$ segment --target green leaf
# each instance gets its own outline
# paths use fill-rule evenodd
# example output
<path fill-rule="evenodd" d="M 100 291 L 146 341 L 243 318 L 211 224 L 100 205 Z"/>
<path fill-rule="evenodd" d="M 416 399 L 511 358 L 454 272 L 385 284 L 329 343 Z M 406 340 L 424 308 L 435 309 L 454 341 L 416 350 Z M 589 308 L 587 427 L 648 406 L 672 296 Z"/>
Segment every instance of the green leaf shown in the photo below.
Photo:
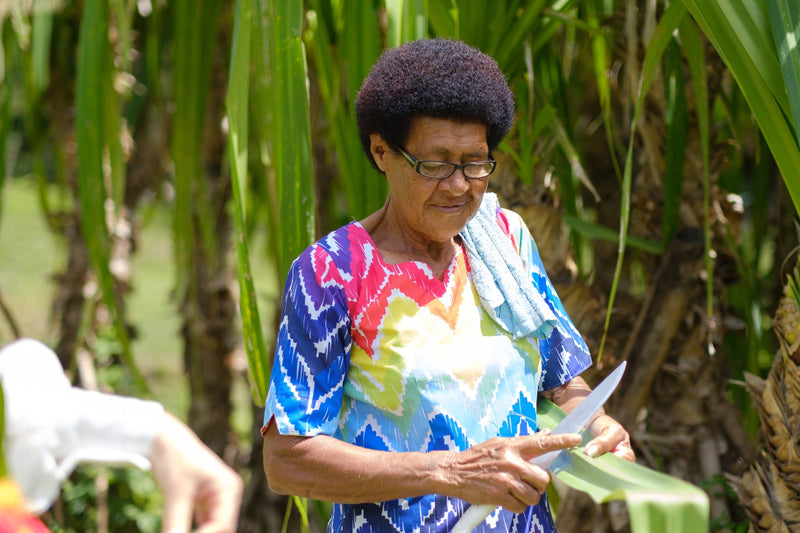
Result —
<path fill-rule="evenodd" d="M 173 5 L 178 16 L 174 16 L 174 109 L 172 129 L 171 152 L 174 165 L 175 199 L 173 232 L 176 262 L 177 292 L 182 300 L 184 293 L 195 290 L 193 276 L 194 268 L 193 251 L 195 247 L 195 233 L 199 232 L 204 248 L 203 252 L 210 256 L 208 260 L 213 263 L 213 255 L 217 249 L 212 226 L 213 217 L 205 216 L 211 211 L 203 160 L 203 134 L 206 116 L 206 106 L 210 86 L 213 51 L 215 46 L 220 4 L 219 0 L 196 2 L 190 0 L 176 0 Z M 201 212 L 204 216 L 194 216 Z"/>
<path fill-rule="evenodd" d="M 787 88 L 783 78 L 769 23 L 766 3 L 749 0 L 682 0 L 728 67 L 738 84 L 761 130 L 782 175 L 793 201 L 796 211 L 800 214 L 800 181 L 795 177 L 800 164 L 800 151 L 795 133 L 786 118 L 791 114 Z"/>
<path fill-rule="evenodd" d="M 623 174 L 622 193 L 622 200 L 620 208 L 620 225 L 618 247 L 618 255 L 608 301 L 601 343 L 596 360 L 601 360 L 618 287 L 622 272 L 625 250 L 627 246 L 630 211 L 634 144 L 638 121 L 645 102 L 645 97 L 654 80 L 664 52 L 672 38 L 672 34 L 679 25 L 686 14 L 686 9 L 680 2 L 673 2 L 668 8 L 659 22 L 655 32 L 647 48 L 641 76 L 637 93 L 637 100 L 630 131 L 632 132 L 627 152 Z"/>
<path fill-rule="evenodd" d="M 343 24 L 338 26 L 327 23 L 327 14 L 333 11 L 330 0 L 310 0 L 315 22 L 311 32 L 312 41 L 311 56 L 326 116 L 330 123 L 327 134 L 335 152 L 339 179 L 346 196 L 348 215 L 356 219 L 363 218 L 380 207 L 386 199 L 386 181 L 370 164 L 363 151 L 358 134 L 354 113 L 354 98 L 373 63 L 382 51 L 382 43 L 378 23 L 377 12 L 372 1 L 344 3 Z M 395 21 L 396 13 L 390 13 L 392 27 L 411 27 L 416 21 Z M 419 14 L 413 10 L 404 10 L 402 16 L 416 19 Z"/>
<path fill-rule="evenodd" d="M 31 46 L 32 60 L 32 78 L 33 84 L 37 92 L 44 91 L 49 84 L 49 80 L 50 64 L 49 63 L 53 23 L 53 12 L 49 5 L 44 8 L 40 7 L 34 11 L 32 29 L 32 42 Z"/>
<path fill-rule="evenodd" d="M 659 533 L 693 531 L 703 532 L 708 531 L 709 517 L 709 504 L 708 497 L 703 490 L 682 480 L 625 460 L 611 454 L 605 454 L 593 459 L 584 454 L 581 448 L 568 449 L 564 459 L 559 458 L 560 466 L 553 470 L 554 475 L 571 488 L 587 493 L 597 504 L 615 500 L 626 501 L 632 533 Z M 537 410 L 537 421 L 541 427 L 553 429 L 566 414 L 552 402 L 540 398 Z M 584 431 L 584 445 L 592 438 Z"/>
<path fill-rule="evenodd" d="M 237 271 L 240 293 L 240 311 L 242 320 L 244 347 L 247 354 L 253 397 L 257 405 L 264 405 L 268 387 L 268 372 L 265 366 L 268 357 L 261 327 L 260 317 L 250 264 L 247 235 L 246 211 L 248 144 L 248 111 L 250 76 L 250 58 L 252 23 L 252 0 L 237 0 L 228 89 L 226 103 L 229 128 L 228 145 L 231 166 L 238 267 Z"/>
<path fill-rule="evenodd" d="M 611 88 L 608 74 L 610 59 L 607 47 L 606 37 L 601 30 L 601 26 L 598 16 L 590 8 L 589 13 L 589 22 L 595 34 L 592 40 L 592 50 L 594 70 L 594 80 L 597 86 L 599 99 L 603 116 L 604 125 L 609 152 L 609 156 L 618 179 L 621 181 L 622 172 L 620 168 L 614 142 L 613 121 L 611 102 Z"/>
<path fill-rule="evenodd" d="M 382 51 L 382 39 L 378 22 L 378 11 L 374 0 L 365 0 L 358 2 L 345 2 L 343 8 L 344 23 L 341 34 L 336 37 L 341 44 L 341 66 L 346 74 L 341 111 L 348 110 L 340 115 L 343 121 L 339 126 L 343 135 L 339 149 L 345 150 L 350 167 L 339 166 L 339 174 L 348 189 L 348 210 L 351 216 L 357 219 L 362 218 L 378 209 L 385 202 L 387 189 L 385 179 L 372 168 L 363 151 L 360 141 L 354 113 L 355 98 L 365 78 Z M 404 16 L 416 19 L 416 13 L 408 10 Z M 414 25 L 417 21 L 407 21 L 402 24 L 407 27 Z"/>
<path fill-rule="evenodd" d="M 583 220 L 573 215 L 568 214 L 564 214 L 564 220 L 571 228 L 584 237 L 611 242 L 619 242 L 619 233 L 607 227 L 594 223 Z M 628 236 L 626 242 L 628 247 L 640 250 L 649 253 L 657 254 L 664 252 L 664 246 L 663 242 L 653 241 L 635 237 Z"/>
<path fill-rule="evenodd" d="M 270 54 L 271 68 L 271 84 L 274 94 L 273 158 L 277 184 L 280 220 L 282 227 L 280 244 L 279 279 L 284 279 L 291 263 L 314 239 L 315 233 L 314 199 L 309 108 L 305 54 L 301 37 L 303 22 L 303 2 L 299 0 L 269 0 L 269 11 L 272 23 Z"/>
<path fill-rule="evenodd" d="M 767 5 L 776 46 L 786 88 L 793 120 L 796 139 L 800 142 L 800 51 L 798 47 L 800 36 L 800 4 L 795 0 L 767 0 Z"/>
<path fill-rule="evenodd" d="M 107 146 L 105 142 L 105 110 L 102 104 L 108 98 L 107 91 L 111 89 L 111 63 L 108 54 L 108 15 L 103 0 L 88 0 L 84 5 L 80 28 L 76 95 L 76 121 L 78 176 L 78 189 L 81 213 L 81 228 L 93 269 L 98 279 L 103 299 L 112 317 L 116 335 L 122 346 L 122 356 L 141 390 L 148 391 L 145 380 L 134 363 L 127 331 L 122 319 L 122 314 L 109 265 L 110 257 L 110 239 L 107 228 L 105 207 L 108 194 L 105 188 L 105 177 L 103 169 L 103 153 Z"/>
<path fill-rule="evenodd" d="M 387 45 L 390 49 L 403 43 L 427 37 L 428 33 L 428 27 L 427 0 L 385 0 L 387 16 Z"/>

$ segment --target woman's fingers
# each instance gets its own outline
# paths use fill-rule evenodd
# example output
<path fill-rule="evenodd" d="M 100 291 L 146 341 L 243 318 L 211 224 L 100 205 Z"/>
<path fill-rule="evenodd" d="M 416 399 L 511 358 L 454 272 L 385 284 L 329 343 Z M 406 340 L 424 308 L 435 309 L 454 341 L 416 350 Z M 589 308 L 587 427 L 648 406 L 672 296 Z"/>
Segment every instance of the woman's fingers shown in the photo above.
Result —
<path fill-rule="evenodd" d="M 615 420 L 609 416 L 605 415 L 600 415 L 589 425 L 588 429 L 594 437 L 584 448 L 585 453 L 592 457 L 596 457 L 604 453 L 609 452 L 622 458 L 631 461 L 635 461 L 635 454 L 632 448 L 628 432 Z"/>
<path fill-rule="evenodd" d="M 522 458 L 528 461 L 547 452 L 561 450 L 580 445 L 582 439 L 580 435 L 576 433 L 569 433 L 553 435 L 547 429 L 533 435 L 515 438 L 519 447 L 519 453 Z"/>
<path fill-rule="evenodd" d="M 531 463 L 531 459 L 550 451 L 559 450 L 579 445 L 582 438 L 576 434 L 551 435 L 543 432 L 534 435 L 510 438 L 496 438 L 477 445 L 460 454 L 453 467 L 459 480 L 460 493 L 456 495 L 472 503 L 500 505 L 514 512 L 522 512 L 525 508 L 538 502 L 550 482 L 550 476 L 547 471 Z"/>

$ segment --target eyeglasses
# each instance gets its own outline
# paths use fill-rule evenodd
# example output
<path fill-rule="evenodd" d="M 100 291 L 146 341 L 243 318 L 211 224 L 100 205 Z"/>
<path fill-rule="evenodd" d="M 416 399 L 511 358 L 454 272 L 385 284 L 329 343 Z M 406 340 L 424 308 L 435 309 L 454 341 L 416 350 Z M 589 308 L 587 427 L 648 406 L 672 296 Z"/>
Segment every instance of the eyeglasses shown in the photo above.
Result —
<path fill-rule="evenodd" d="M 469 162 L 464 164 L 459 164 L 439 161 L 421 160 L 417 160 L 398 145 L 397 148 L 400 153 L 404 157 L 417 173 L 425 177 L 435 179 L 445 179 L 451 176 L 457 169 L 461 169 L 465 177 L 471 179 L 480 179 L 487 178 L 495 169 L 497 161 L 493 159 L 482 161 Z"/>

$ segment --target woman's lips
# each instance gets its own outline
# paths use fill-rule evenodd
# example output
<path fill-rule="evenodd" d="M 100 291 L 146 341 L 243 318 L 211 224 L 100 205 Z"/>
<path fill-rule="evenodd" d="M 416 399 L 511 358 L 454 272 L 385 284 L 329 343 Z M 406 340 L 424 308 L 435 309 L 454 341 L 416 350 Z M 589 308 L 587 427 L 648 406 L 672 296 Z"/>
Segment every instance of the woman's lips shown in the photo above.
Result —
<path fill-rule="evenodd" d="M 456 213 L 460 211 L 465 207 L 465 203 L 458 203 L 456 204 L 440 204 L 433 206 L 439 210 L 448 213 Z"/>

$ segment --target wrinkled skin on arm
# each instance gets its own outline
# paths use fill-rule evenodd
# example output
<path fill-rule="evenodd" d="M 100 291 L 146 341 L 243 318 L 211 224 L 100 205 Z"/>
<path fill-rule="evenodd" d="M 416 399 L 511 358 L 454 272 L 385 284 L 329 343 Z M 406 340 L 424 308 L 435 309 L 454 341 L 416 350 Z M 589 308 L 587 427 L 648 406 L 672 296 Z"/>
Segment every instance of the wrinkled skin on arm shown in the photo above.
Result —
<path fill-rule="evenodd" d="M 529 463 L 530 459 L 552 450 L 568 448 L 580 444 L 581 438 L 576 434 L 550 435 L 548 431 L 522 437 L 494 438 L 463 451 L 403 452 L 388 452 L 372 450 L 349 444 L 324 435 L 312 437 L 281 435 L 272 421 L 264 435 L 264 469 L 271 489 L 280 494 L 293 494 L 311 498 L 348 504 L 384 501 L 436 493 L 459 498 L 474 504 L 492 504 L 519 513 L 538 502 L 550 481 L 550 473 Z"/>

